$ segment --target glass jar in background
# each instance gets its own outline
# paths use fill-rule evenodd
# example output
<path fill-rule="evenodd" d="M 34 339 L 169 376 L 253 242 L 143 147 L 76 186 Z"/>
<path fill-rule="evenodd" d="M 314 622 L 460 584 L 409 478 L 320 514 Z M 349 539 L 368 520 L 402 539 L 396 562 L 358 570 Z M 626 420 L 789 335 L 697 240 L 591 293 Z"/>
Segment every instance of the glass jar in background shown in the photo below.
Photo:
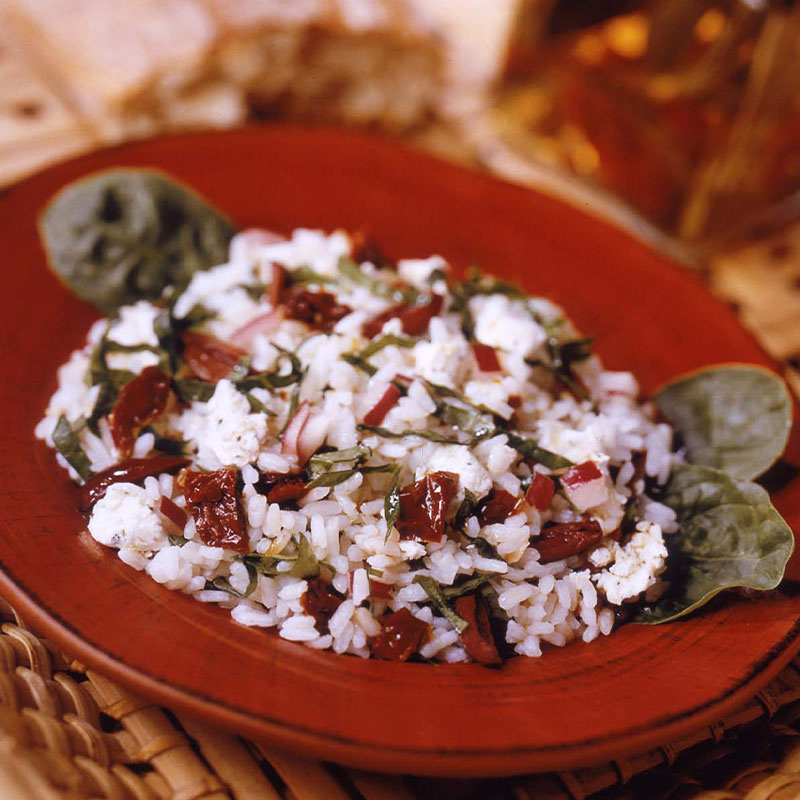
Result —
<path fill-rule="evenodd" d="M 561 5 L 531 1 L 529 18 L 516 28 L 529 38 L 518 39 L 511 51 L 506 76 L 490 112 L 497 134 L 526 158 L 576 176 L 625 203 L 664 232 L 694 246 L 711 246 L 788 212 L 800 213 L 800 4 L 759 0 L 657 0 L 583 28 L 554 33 L 551 22 Z"/>

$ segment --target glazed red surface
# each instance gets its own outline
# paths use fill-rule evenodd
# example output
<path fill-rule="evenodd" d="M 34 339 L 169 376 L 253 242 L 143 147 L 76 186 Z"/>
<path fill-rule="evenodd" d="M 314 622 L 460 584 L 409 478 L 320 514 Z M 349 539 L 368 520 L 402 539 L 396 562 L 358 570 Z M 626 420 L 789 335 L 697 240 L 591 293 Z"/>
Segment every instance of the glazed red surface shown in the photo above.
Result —
<path fill-rule="evenodd" d="M 597 642 L 549 650 L 543 659 L 514 658 L 492 672 L 476 664 L 440 667 L 362 660 L 313 650 L 231 622 L 227 613 L 161 587 L 82 533 L 75 492 L 49 452 L 31 433 L 55 387 L 55 369 L 82 340 L 97 312 L 74 299 L 46 270 L 35 227 L 36 214 L 55 190 L 92 170 L 120 165 L 162 167 L 206 195 L 242 227 L 263 226 L 286 234 L 296 226 L 367 229 L 390 257 L 442 254 L 460 268 L 477 263 L 563 304 L 582 330 L 596 335 L 596 347 L 611 369 L 633 369 L 646 393 L 682 371 L 727 360 L 771 364 L 729 309 L 710 297 L 697 280 L 626 235 L 552 199 L 460 169 L 383 141 L 354 134 L 279 127 L 162 139 L 98 153 L 49 170 L 0 195 L 0 246 L 4 267 L 0 343 L 4 383 L 0 397 L 3 425 L 0 441 L 0 590 L 34 625 L 73 655 L 141 694 L 251 736 L 331 760 L 408 772 L 468 775 L 570 767 L 625 754 L 677 738 L 727 713 L 766 682 L 796 651 L 800 599 L 793 588 L 753 603 L 732 599 L 684 622 L 652 628 L 630 625 Z M 800 493 L 793 481 L 775 495 L 776 504 L 796 531 L 800 520 Z M 787 453 L 791 462 L 800 462 L 796 430 Z M 798 577 L 796 557 L 789 573 Z"/>

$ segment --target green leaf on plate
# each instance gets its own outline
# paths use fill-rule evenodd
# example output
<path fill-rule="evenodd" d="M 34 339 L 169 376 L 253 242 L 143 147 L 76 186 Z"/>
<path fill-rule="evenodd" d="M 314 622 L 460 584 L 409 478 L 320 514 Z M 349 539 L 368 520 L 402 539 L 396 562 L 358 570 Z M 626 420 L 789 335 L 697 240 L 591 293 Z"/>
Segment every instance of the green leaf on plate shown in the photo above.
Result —
<path fill-rule="evenodd" d="M 140 299 L 157 300 L 167 286 L 184 287 L 194 273 L 226 261 L 229 242 L 236 230 L 228 220 L 196 194 L 158 172 L 144 169 L 116 169 L 93 174 L 63 188 L 47 206 L 38 223 L 51 266 L 63 282 L 78 296 L 107 312 Z"/>
<path fill-rule="evenodd" d="M 655 624 L 672 620 L 694 611 L 724 589 L 742 587 L 758 590 L 771 590 L 779 585 L 794 544 L 793 532 L 771 504 L 767 491 L 755 483 L 734 478 L 714 468 L 688 464 L 679 464 L 674 467 L 661 501 L 677 512 L 679 531 L 666 536 L 669 590 L 657 603 L 643 609 L 636 619 L 640 622 Z"/>
<path fill-rule="evenodd" d="M 778 376 L 762 368 L 742 364 L 714 367 L 693 372 L 668 384 L 658 392 L 654 398 L 659 408 L 683 439 L 689 462 L 718 468 L 737 478 L 752 479 L 764 473 L 780 456 L 785 448 L 791 425 L 791 401 L 784 383 Z"/>

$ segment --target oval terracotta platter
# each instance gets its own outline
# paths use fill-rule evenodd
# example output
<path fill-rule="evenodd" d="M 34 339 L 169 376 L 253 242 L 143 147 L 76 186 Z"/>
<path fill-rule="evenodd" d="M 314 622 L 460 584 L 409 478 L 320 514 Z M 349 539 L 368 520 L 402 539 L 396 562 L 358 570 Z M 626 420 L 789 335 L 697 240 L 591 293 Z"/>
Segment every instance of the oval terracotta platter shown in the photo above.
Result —
<path fill-rule="evenodd" d="M 33 440 L 33 429 L 55 385 L 55 369 L 80 342 L 96 312 L 73 298 L 48 271 L 37 236 L 36 216 L 49 197 L 67 182 L 98 169 L 120 165 L 162 168 L 200 191 L 241 226 L 259 225 L 286 232 L 297 226 L 369 230 L 392 256 L 441 254 L 458 266 L 477 264 L 564 305 L 584 331 L 594 333 L 599 352 L 611 368 L 632 369 L 647 393 L 673 375 L 703 365 L 734 360 L 769 365 L 769 361 L 728 309 L 710 297 L 697 280 L 622 233 L 552 199 L 446 164 L 386 141 L 343 132 L 277 127 L 160 139 L 93 154 L 37 175 L 0 195 L 0 254 L 3 266 L 0 318 L 3 388 L 0 407 L 0 592 L 40 631 L 76 657 L 142 695 L 234 730 L 308 755 L 375 769 L 469 776 L 574 767 L 671 741 L 729 712 L 764 685 L 800 647 L 800 594 L 789 581 L 782 591 L 750 602 L 732 597 L 687 620 L 657 627 L 625 626 L 601 641 L 548 650 L 542 659 L 513 658 L 497 671 L 474 665 L 395 664 L 317 652 L 263 631 L 239 626 L 224 612 L 167 590 L 125 565 L 83 533 L 74 491 L 48 450 Z M 800 485 L 785 484 L 774 500 L 795 530 L 800 522 Z M 800 461 L 800 440 L 794 435 L 786 458 Z"/>

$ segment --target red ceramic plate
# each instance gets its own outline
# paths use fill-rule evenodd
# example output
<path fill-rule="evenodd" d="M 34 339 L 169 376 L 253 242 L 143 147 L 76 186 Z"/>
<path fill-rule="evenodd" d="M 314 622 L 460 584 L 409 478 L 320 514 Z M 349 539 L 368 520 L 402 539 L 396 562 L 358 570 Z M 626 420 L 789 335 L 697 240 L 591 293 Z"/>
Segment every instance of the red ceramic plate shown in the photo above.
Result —
<path fill-rule="evenodd" d="M 654 628 L 629 625 L 596 643 L 549 650 L 542 659 L 514 658 L 496 672 L 474 665 L 436 666 L 365 661 L 311 650 L 261 631 L 238 626 L 223 612 L 162 588 L 83 535 L 71 488 L 48 450 L 34 442 L 32 431 L 55 384 L 55 369 L 80 342 L 96 313 L 65 291 L 46 269 L 35 226 L 37 213 L 57 188 L 91 171 L 118 165 L 160 167 L 198 189 L 242 226 L 260 225 L 286 232 L 297 226 L 368 228 L 392 255 L 442 254 L 457 265 L 479 264 L 564 304 L 583 330 L 596 334 L 597 348 L 610 367 L 634 370 L 646 393 L 671 376 L 704 365 L 731 360 L 770 364 L 733 315 L 688 274 L 624 234 L 552 199 L 444 163 L 387 142 L 350 133 L 280 127 L 160 139 L 94 154 L 41 173 L 0 196 L 0 249 L 4 267 L 0 314 L 4 386 L 0 400 L 0 591 L 33 625 L 72 654 L 139 693 L 247 735 L 314 756 L 375 769 L 468 776 L 573 767 L 670 741 L 722 716 L 758 690 L 798 649 L 800 594 L 791 587 L 751 603 L 733 598 L 688 620 Z M 776 494 L 777 505 L 795 528 L 800 521 L 800 489 L 795 481 Z M 800 443 L 795 435 L 787 457 L 797 463 Z"/>

